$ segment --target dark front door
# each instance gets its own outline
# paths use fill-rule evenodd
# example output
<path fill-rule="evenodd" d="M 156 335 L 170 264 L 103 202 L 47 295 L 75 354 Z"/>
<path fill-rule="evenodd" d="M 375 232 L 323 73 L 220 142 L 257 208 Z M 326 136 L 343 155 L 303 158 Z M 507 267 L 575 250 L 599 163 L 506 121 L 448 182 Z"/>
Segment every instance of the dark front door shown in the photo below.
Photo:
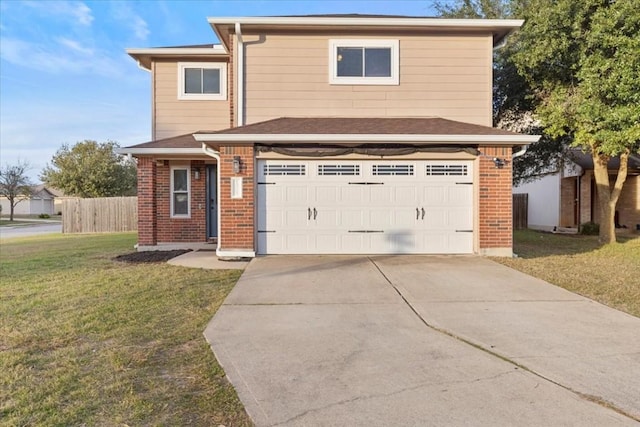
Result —
<path fill-rule="evenodd" d="M 217 237 L 218 222 L 218 218 L 217 214 L 218 210 L 217 177 L 217 165 L 207 165 L 207 236 L 210 240 Z"/>

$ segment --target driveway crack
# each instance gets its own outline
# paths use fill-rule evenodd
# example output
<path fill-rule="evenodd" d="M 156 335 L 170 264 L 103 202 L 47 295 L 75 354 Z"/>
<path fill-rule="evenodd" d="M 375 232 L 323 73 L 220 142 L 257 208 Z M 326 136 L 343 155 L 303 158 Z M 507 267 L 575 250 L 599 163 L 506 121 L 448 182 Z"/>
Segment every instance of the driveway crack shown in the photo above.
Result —
<path fill-rule="evenodd" d="M 558 382 L 539 373 L 526 366 L 519 363 L 505 356 L 486 348 L 481 345 L 455 334 L 448 330 L 432 325 L 426 320 L 382 270 L 378 264 L 370 257 L 366 257 L 372 263 L 382 276 L 397 293 L 404 302 L 425 326 L 437 332 L 441 333 L 461 342 L 471 346 L 492 356 L 496 357 L 546 381 L 564 389 L 576 395 L 581 398 L 612 410 L 633 420 L 640 422 L 640 419 L 632 415 L 610 402 L 599 396 L 595 396 L 584 393 Z"/>

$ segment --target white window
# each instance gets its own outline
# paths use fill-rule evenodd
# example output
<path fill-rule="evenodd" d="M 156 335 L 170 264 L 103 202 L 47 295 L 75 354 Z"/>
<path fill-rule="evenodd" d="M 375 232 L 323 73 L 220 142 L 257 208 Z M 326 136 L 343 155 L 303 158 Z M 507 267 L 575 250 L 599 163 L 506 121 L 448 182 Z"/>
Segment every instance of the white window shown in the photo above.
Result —
<path fill-rule="evenodd" d="M 329 83 L 334 84 L 385 85 L 399 85 L 399 40 L 379 40 L 375 39 L 363 40 L 343 40 L 331 39 L 329 43 L 330 52 L 329 65 Z"/>
<path fill-rule="evenodd" d="M 190 218 L 190 168 L 177 166 L 171 168 L 171 217 L 178 218 Z"/>
<path fill-rule="evenodd" d="M 178 63 L 178 98 L 184 100 L 226 100 L 226 75 L 227 63 Z"/>

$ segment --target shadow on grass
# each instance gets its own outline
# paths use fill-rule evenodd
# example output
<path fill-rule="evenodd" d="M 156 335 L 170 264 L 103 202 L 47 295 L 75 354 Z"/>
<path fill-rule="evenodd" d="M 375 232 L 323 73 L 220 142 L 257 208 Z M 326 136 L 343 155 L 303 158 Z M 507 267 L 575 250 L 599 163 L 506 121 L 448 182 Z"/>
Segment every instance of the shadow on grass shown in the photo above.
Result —
<path fill-rule="evenodd" d="M 577 234 L 557 234 L 546 232 L 531 230 L 516 230 L 514 233 L 514 253 L 521 258 L 528 259 L 558 255 L 572 255 L 591 252 L 603 247 L 598 241 L 598 236 L 589 236 Z M 618 244 L 625 244 L 636 239 L 640 239 L 640 235 L 631 233 L 617 236 Z"/>

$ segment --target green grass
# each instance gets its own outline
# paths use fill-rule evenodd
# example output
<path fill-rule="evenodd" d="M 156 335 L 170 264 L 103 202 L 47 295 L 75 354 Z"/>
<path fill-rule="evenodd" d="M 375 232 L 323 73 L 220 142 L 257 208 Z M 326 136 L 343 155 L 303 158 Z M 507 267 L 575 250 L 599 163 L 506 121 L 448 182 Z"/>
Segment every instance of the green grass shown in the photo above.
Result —
<path fill-rule="evenodd" d="M 495 258 L 496 261 L 607 305 L 640 317 L 640 236 L 618 237 L 619 243 L 611 245 L 599 246 L 596 236 L 566 235 L 535 232 L 530 230 L 514 232 L 514 251 L 520 257 L 515 259 Z"/>
<path fill-rule="evenodd" d="M 239 426 L 251 424 L 235 393 L 202 336 L 203 330 L 239 277 L 240 271 L 216 271 L 181 268 L 165 264 L 135 265 L 116 263 L 110 259 L 119 254 L 131 252 L 135 241 L 135 234 L 55 236 L 18 239 L 0 245 L 0 424 L 68 426 L 77 425 L 146 425 Z"/>

